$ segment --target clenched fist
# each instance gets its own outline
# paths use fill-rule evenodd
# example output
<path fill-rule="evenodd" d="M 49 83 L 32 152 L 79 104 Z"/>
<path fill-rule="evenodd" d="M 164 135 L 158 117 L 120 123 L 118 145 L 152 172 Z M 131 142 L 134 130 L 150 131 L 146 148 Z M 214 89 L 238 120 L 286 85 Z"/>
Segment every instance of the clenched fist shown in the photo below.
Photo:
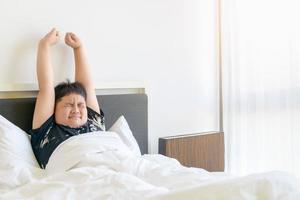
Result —
<path fill-rule="evenodd" d="M 66 44 L 74 49 L 76 49 L 80 47 L 81 46 L 81 42 L 79 38 L 73 33 L 69 33 L 71 32 L 67 33 L 66 32 L 65 38 L 65 42 Z"/>
<path fill-rule="evenodd" d="M 54 27 L 50 32 L 45 35 L 40 41 L 41 44 L 47 45 L 51 46 L 55 44 L 59 41 L 60 37 L 59 35 L 59 31 L 57 31 Z"/>

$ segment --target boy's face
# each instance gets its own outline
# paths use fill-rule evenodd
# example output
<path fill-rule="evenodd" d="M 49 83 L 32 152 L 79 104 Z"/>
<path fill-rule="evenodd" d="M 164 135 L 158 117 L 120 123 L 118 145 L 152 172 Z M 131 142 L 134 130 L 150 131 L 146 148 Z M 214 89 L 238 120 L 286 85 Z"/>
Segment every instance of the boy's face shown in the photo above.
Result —
<path fill-rule="evenodd" d="M 84 97 L 78 94 L 72 93 L 68 95 L 63 97 L 56 103 L 55 112 L 55 120 L 57 124 L 61 124 L 73 128 L 77 128 L 81 126 L 87 122 L 87 112 L 86 103 Z"/>

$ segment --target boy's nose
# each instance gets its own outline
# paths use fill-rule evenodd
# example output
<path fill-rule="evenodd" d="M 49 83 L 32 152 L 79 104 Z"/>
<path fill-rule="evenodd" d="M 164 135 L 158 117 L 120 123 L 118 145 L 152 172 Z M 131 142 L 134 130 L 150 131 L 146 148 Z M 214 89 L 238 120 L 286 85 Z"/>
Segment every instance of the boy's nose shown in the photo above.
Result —
<path fill-rule="evenodd" d="M 74 106 L 73 108 L 73 112 L 75 112 L 75 113 L 79 112 L 79 110 L 78 106 Z"/>

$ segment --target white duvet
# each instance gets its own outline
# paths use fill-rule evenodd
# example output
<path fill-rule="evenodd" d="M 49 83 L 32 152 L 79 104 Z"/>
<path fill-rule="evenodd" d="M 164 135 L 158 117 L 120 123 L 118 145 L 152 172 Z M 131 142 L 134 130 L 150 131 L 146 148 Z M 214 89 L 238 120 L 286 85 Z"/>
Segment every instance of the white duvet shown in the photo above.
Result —
<path fill-rule="evenodd" d="M 112 132 L 102 132 L 101 134 L 97 133 L 90 133 L 70 138 L 63 143 L 54 151 L 49 160 L 46 170 L 43 170 L 28 166 L 4 166 L 0 164 L 0 199 L 103 199 L 199 199 L 257 199 L 266 200 L 270 199 L 295 200 L 300 200 L 300 185 L 299 180 L 287 174 L 279 172 L 274 172 L 243 177 L 236 178 L 210 173 L 202 169 L 183 167 L 177 160 L 160 155 L 144 155 L 140 157 L 135 156 L 122 142 L 118 136 Z"/>

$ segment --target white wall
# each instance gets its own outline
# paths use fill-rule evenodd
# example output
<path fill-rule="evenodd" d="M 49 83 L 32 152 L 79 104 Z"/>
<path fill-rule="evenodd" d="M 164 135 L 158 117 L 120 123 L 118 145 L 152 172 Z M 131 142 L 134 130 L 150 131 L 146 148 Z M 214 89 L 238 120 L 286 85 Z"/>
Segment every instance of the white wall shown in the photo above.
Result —
<path fill-rule="evenodd" d="M 185 134 L 218 129 L 218 112 L 216 59 L 215 28 L 215 3 L 209 0 L 116 0 L 80 1 L 68 0 L 64 1 L 54 0 L 37 1 L 33 0 L 22 1 L 16 0 L 1 0 L 0 5 L 0 22 L 1 26 L 0 37 L 0 83 L 11 84 L 36 83 L 35 63 L 36 59 L 36 48 L 38 40 L 53 27 L 59 28 L 62 35 L 67 31 L 72 31 L 80 35 L 85 45 L 95 82 L 146 82 L 149 99 L 149 130 L 150 152 L 157 152 L 157 143 L 158 137 L 177 134 Z M 53 48 L 53 62 L 55 67 L 56 81 L 60 81 L 73 76 L 72 61 L 72 51 L 62 43 Z"/>

